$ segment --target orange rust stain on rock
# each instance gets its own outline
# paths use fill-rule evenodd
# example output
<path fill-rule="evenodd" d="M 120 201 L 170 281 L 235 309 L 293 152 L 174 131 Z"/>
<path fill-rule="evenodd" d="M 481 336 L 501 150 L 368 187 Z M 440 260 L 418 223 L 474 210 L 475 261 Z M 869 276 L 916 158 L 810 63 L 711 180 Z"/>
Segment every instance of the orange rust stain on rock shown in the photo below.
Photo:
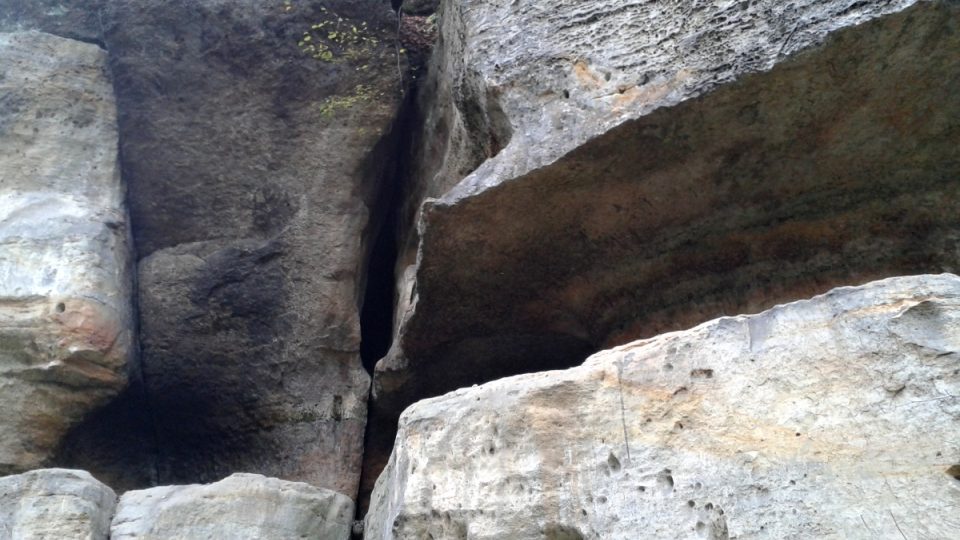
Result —
<path fill-rule="evenodd" d="M 678 88 L 686 81 L 692 77 L 693 73 L 690 69 L 682 69 L 672 78 L 666 82 L 658 83 L 651 83 L 640 87 L 636 86 L 620 89 L 619 94 L 613 99 L 614 110 L 619 110 L 635 103 L 639 103 L 644 104 L 657 102 L 662 100 L 671 92 Z"/>
<path fill-rule="evenodd" d="M 596 89 L 601 87 L 604 83 L 604 79 L 583 60 L 577 60 L 573 66 L 573 74 L 580 84 Z"/>
<path fill-rule="evenodd" d="M 96 303 L 80 299 L 73 299 L 62 303 L 64 311 L 55 315 L 55 320 L 59 323 L 61 336 L 60 345 L 66 348 L 79 348 L 106 353 L 112 349 L 122 331 L 121 322 L 112 310 Z"/>
<path fill-rule="evenodd" d="M 627 396 L 629 418 L 652 418 L 651 425 L 633 421 L 627 426 L 631 443 L 655 447 L 675 446 L 677 440 L 692 437 L 688 444 L 695 445 L 699 451 L 723 458 L 733 458 L 746 452 L 758 452 L 764 459 L 776 462 L 799 459 L 814 462 L 849 464 L 859 462 L 864 452 L 863 446 L 846 442 L 844 436 L 838 433 L 819 433 L 812 438 L 790 427 L 739 410 L 737 426 L 726 426 L 721 430 L 704 429 L 702 426 L 717 425 L 718 417 L 710 412 L 724 409 L 721 396 L 712 396 L 709 383 L 705 386 L 693 381 L 682 386 L 686 391 L 677 392 L 673 386 L 665 381 L 649 384 L 621 377 L 615 390 Z M 678 418 L 688 426 L 701 426 L 699 430 L 679 431 L 673 429 Z M 856 388 L 838 388 L 837 393 L 856 392 Z M 735 404 L 728 403 L 729 411 L 737 410 Z M 637 408 L 638 401 L 643 405 L 642 409 Z M 657 358 L 651 357 L 651 361 L 657 362 Z M 582 419 L 588 425 L 590 419 Z"/>

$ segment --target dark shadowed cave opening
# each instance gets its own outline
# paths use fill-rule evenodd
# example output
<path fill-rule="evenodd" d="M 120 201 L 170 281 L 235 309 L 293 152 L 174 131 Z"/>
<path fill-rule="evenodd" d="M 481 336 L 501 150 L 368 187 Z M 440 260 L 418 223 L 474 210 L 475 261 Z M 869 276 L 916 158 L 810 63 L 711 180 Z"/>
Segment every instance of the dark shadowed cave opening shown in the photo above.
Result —
<path fill-rule="evenodd" d="M 383 220 L 374 238 L 368 261 L 365 291 L 360 315 L 361 335 L 360 352 L 362 363 L 367 372 L 372 374 L 378 360 L 386 354 L 390 347 L 392 340 L 394 307 L 396 298 L 394 272 L 397 256 L 397 232 L 396 227 L 400 193 L 402 163 L 398 163 L 395 174 L 390 178 L 385 179 L 377 206 L 380 211 Z M 402 112 L 399 133 L 405 133 L 406 114 Z"/>

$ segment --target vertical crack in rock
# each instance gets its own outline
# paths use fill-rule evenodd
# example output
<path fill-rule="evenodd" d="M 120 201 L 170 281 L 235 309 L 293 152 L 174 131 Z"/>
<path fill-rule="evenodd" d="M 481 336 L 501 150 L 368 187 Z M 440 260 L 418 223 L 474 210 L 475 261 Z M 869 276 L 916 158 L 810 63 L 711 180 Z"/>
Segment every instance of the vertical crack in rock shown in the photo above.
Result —
<path fill-rule="evenodd" d="M 407 135 L 410 131 L 411 117 L 410 112 L 411 100 L 407 89 L 408 96 L 401 105 L 392 131 L 395 135 L 390 158 L 393 165 L 383 176 L 379 195 L 371 209 L 370 228 L 372 239 L 365 272 L 362 279 L 364 293 L 360 315 L 361 338 L 360 353 L 364 368 L 372 374 L 377 361 L 387 353 L 392 342 L 393 320 L 396 292 L 395 268 L 397 260 L 397 233 L 396 224 L 404 185 L 405 155 L 409 152 L 410 139 Z"/>
<path fill-rule="evenodd" d="M 380 198 L 375 205 L 373 221 L 379 226 L 364 279 L 366 284 L 361 315 L 361 355 L 365 369 L 372 373 L 377 362 L 385 356 L 393 344 L 398 298 L 403 276 L 402 256 L 407 251 L 409 240 L 405 234 L 411 210 L 410 201 L 417 198 L 410 193 L 417 188 L 412 183 L 415 174 L 414 167 L 423 139 L 423 112 L 421 108 L 425 94 L 430 92 L 429 84 L 423 81 L 436 36 L 435 23 L 427 17 L 436 9 L 436 2 L 422 1 L 403 4 L 404 11 L 413 5 L 418 13 L 402 16 L 398 40 L 408 57 L 408 84 L 394 130 L 401 135 L 394 148 L 394 168 L 385 180 Z M 357 510 L 357 518 L 362 520 L 369 495 L 391 449 L 396 432 L 396 415 L 391 412 L 384 414 L 368 411 Z M 396 1 L 393 6 L 399 13 L 402 2 Z"/>
<path fill-rule="evenodd" d="M 160 441 L 155 419 L 156 409 L 152 404 L 147 376 L 142 368 L 139 337 L 140 306 L 137 295 L 133 295 L 133 319 L 136 323 L 138 338 L 133 348 L 134 362 L 131 372 L 129 386 L 116 398 L 104 407 L 94 412 L 66 436 L 54 461 L 57 466 L 94 471 L 119 492 L 156 486 L 160 484 Z M 133 272 L 133 290 L 138 290 L 137 273 Z M 132 245 L 133 260 L 139 260 L 136 245 Z M 128 208 L 130 195 L 128 190 L 125 195 Z"/>
<path fill-rule="evenodd" d="M 44 28 L 106 42 L 118 101 L 121 152 L 139 258 L 138 277 L 142 370 L 122 397 L 89 418 L 62 451 L 60 463 L 89 469 L 121 491 L 155 484 L 213 481 L 235 470 L 312 483 L 356 498 L 370 379 L 360 360 L 360 315 L 373 232 L 384 224 L 377 192 L 394 159 L 395 123 L 399 105 L 395 17 L 381 0 L 302 2 L 224 3 L 213 0 L 108 3 L 65 8 L 50 16 L 47 0 L 33 5 L 0 6 L 0 24 Z M 350 34 L 321 31 L 337 25 L 349 25 Z"/>
<path fill-rule="evenodd" d="M 622 358 L 617 360 L 618 391 L 621 416 L 621 421 L 623 430 L 624 442 L 628 464 L 631 456 L 630 451 L 630 445 L 626 417 L 626 409 L 623 394 L 623 379 L 622 381 L 624 365 L 623 367 L 624 359 Z"/>
<path fill-rule="evenodd" d="M 137 325 L 137 338 L 135 346 L 135 376 L 131 378 L 131 392 L 139 392 L 140 399 L 142 399 L 142 407 L 132 407 L 134 411 L 143 411 L 147 434 L 145 440 L 141 437 L 141 444 L 146 446 L 147 463 L 150 469 L 148 482 L 144 486 L 132 485 L 127 487 L 133 488 L 138 487 L 157 486 L 160 482 L 159 456 L 160 446 L 160 440 L 155 417 L 155 410 L 151 403 L 147 378 L 141 363 L 141 346 L 139 336 L 140 306 L 138 295 L 134 295 L 133 301 L 134 319 Z M 133 271 L 133 290 L 139 290 L 139 282 L 137 273 Z M 135 243 L 131 241 L 134 260 L 139 260 L 139 254 Z M 130 193 L 125 191 L 126 207 L 130 207 Z M 105 425 L 113 425 L 111 421 Z M 83 433 L 80 429 L 76 433 Z"/>
<path fill-rule="evenodd" d="M 360 315 L 361 340 L 360 353 L 364 369 L 372 375 L 377 361 L 386 355 L 392 343 L 396 293 L 395 271 L 398 255 L 397 243 L 398 239 L 397 222 L 402 203 L 406 181 L 407 158 L 412 148 L 412 139 L 408 136 L 415 116 L 413 112 L 417 89 L 414 84 L 406 89 L 406 98 L 400 108 L 393 132 L 398 134 L 393 146 L 394 151 L 392 157 L 393 168 L 384 176 L 379 197 L 372 209 L 371 222 L 374 237 L 368 259 L 367 269 L 363 277 L 364 293 Z M 360 481 L 361 485 L 374 481 L 382 466 L 371 467 L 368 461 L 367 449 L 382 447 L 383 427 L 381 423 L 371 422 L 369 412 L 365 429 Z M 359 523 L 366 509 L 365 505 L 357 504 L 355 516 Z M 366 500 L 370 491 L 361 487 L 358 501 Z"/>
<path fill-rule="evenodd" d="M 369 263 L 365 278 L 365 291 L 361 313 L 361 357 L 365 369 L 372 374 L 376 363 L 386 355 L 392 345 L 397 288 L 398 239 L 399 233 L 397 225 L 405 198 L 409 173 L 409 157 L 414 150 L 414 138 L 409 136 L 417 119 L 416 102 L 419 89 L 418 85 L 412 84 L 407 89 L 407 94 L 399 112 L 395 131 L 401 135 L 395 146 L 394 169 L 385 179 L 381 198 L 377 202 L 372 220 L 377 223 L 378 229 L 369 258 Z M 396 428 L 395 421 L 381 422 L 368 413 L 365 433 L 363 463 L 361 470 L 361 488 L 357 506 L 357 519 L 361 520 L 366 509 L 365 501 L 383 465 L 376 459 L 383 447 L 391 447 Z M 374 456 L 368 455 L 367 449 L 375 449 Z"/>
<path fill-rule="evenodd" d="M 396 245 L 395 230 L 392 226 L 396 213 L 391 209 L 387 213 L 370 255 L 363 305 L 361 312 L 361 357 L 364 368 L 371 374 L 376 363 L 387 351 L 391 343 L 394 299 L 395 293 L 393 270 L 396 259 Z"/>

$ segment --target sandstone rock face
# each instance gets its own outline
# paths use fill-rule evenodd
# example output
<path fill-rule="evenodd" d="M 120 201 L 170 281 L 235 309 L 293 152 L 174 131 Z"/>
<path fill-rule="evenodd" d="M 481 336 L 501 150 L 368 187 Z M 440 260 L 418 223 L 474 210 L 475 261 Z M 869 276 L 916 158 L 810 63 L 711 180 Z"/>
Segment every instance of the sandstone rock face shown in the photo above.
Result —
<path fill-rule="evenodd" d="M 245 540 L 269 539 L 284 540 L 302 539 L 349 540 L 353 516 L 353 502 L 344 495 L 298 482 L 289 482 L 251 474 L 235 474 L 219 482 L 208 485 L 168 486 L 128 492 L 121 497 L 111 531 L 111 540 L 141 539 L 145 540 L 175 538 L 184 540 L 218 538 Z"/>
<path fill-rule="evenodd" d="M 19 472 L 46 464 L 69 428 L 121 391 L 127 382 L 133 348 L 132 283 L 129 231 L 117 156 L 116 108 L 104 51 L 94 45 L 35 32 L 0 34 L 0 410 L 0 474 Z"/>
<path fill-rule="evenodd" d="M 369 379 L 360 362 L 358 313 L 369 241 L 378 224 L 368 216 L 384 174 L 392 173 L 392 125 L 401 96 L 395 45 L 396 21 L 388 3 L 379 0 L 312 2 L 208 0 L 193 2 L 143 0 L 111 3 L 103 12 L 103 39 L 110 50 L 119 103 L 122 154 L 139 257 L 139 294 L 146 403 L 154 428 L 144 436 L 157 438 L 157 484 L 208 482 L 240 470 L 305 481 L 354 496 L 359 472 Z M 111 442 L 100 442 L 126 408 L 88 424 L 74 443 L 75 448 L 106 448 Z M 96 470 L 131 450 L 118 447 L 105 457 L 72 451 L 78 465 Z"/>
<path fill-rule="evenodd" d="M 960 9 L 955 2 L 876 1 L 730 2 L 492 2 L 467 0 L 443 2 L 440 42 L 433 62 L 423 130 L 406 216 L 409 235 L 399 269 L 398 335 L 389 355 L 378 364 L 374 384 L 375 408 L 386 416 L 424 396 L 508 374 L 577 364 L 591 351 L 695 324 L 717 316 L 764 309 L 776 303 L 821 293 L 832 286 L 894 275 L 960 270 L 960 220 L 954 209 L 960 195 L 955 81 L 960 80 Z"/>
<path fill-rule="evenodd" d="M 596 354 L 578 368 L 508 378 L 417 403 L 403 414 L 397 446 L 378 484 L 366 522 L 367 539 L 451 539 L 818 538 L 901 538 L 950 538 L 957 532 L 952 510 L 960 503 L 960 484 L 956 478 L 960 456 L 960 373 L 960 277 L 946 274 L 885 279 L 859 287 L 839 288 L 810 300 L 779 306 L 758 315 L 716 319 L 687 331 L 670 333 Z"/>
<path fill-rule="evenodd" d="M 41 469 L 18 475 L 0 478 L 0 538 L 15 540 L 60 540 L 65 539 L 88 540 L 108 540 L 110 523 L 116 503 L 116 496 L 112 490 L 83 471 L 60 469 Z"/>

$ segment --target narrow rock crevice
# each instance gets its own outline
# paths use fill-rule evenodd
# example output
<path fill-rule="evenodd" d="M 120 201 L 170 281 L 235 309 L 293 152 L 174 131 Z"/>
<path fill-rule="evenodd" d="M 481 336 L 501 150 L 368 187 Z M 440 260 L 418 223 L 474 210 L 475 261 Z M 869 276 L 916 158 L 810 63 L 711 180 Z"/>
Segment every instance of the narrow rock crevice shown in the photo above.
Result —
<path fill-rule="evenodd" d="M 130 363 L 127 369 L 128 385 L 121 393 L 105 406 L 93 412 L 64 437 L 55 456 L 51 459 L 51 466 L 87 470 L 118 492 L 156 486 L 160 483 L 159 462 L 159 438 L 141 357 L 140 330 L 139 280 L 136 269 L 140 256 L 135 237 L 134 224 L 129 214 L 132 203 L 130 190 L 124 186 L 123 194 L 125 213 L 123 217 L 129 225 L 127 240 L 131 254 L 129 273 L 130 279 L 134 343 Z M 96 30 L 90 35 L 62 32 L 62 36 L 95 45 L 111 54 L 106 40 L 102 11 L 97 9 Z M 121 178 L 126 178 L 128 173 L 123 168 L 122 145 L 118 139 L 117 152 Z M 112 82 L 115 94 L 119 92 L 115 78 Z M 107 224 L 117 227 L 121 224 Z"/>
<path fill-rule="evenodd" d="M 395 142 L 394 168 L 385 177 L 377 200 L 371 210 L 370 225 L 372 232 L 371 247 L 367 257 L 367 268 L 364 278 L 364 292 L 360 315 L 361 336 L 360 351 L 363 367 L 372 374 L 377 361 L 385 355 L 392 343 L 394 309 L 396 293 L 394 270 L 397 259 L 397 221 L 403 182 L 402 170 L 405 166 L 404 154 L 408 144 L 405 134 L 409 133 L 410 111 L 409 97 L 402 106 L 394 130 L 399 140 Z"/>
<path fill-rule="evenodd" d="M 377 362 L 386 355 L 393 341 L 397 292 L 397 271 L 401 238 L 404 234 L 404 210 L 411 197 L 408 185 L 413 169 L 418 139 L 415 135 L 421 132 L 422 115 L 417 106 L 422 86 L 420 82 L 423 78 L 436 35 L 433 22 L 428 22 L 425 17 L 403 16 L 404 0 L 392 0 L 391 5 L 397 16 L 397 51 L 406 57 L 404 90 L 405 94 L 391 132 L 395 137 L 391 144 L 390 166 L 378 190 L 376 199 L 370 210 L 371 247 L 366 255 L 367 267 L 361 279 L 363 294 L 360 317 L 361 333 L 361 357 L 364 368 L 372 375 Z"/>
<path fill-rule="evenodd" d="M 147 432 L 139 438 L 141 449 L 141 461 L 146 456 L 150 468 L 146 471 L 149 475 L 148 486 L 152 487 L 160 484 L 160 471 L 159 467 L 160 453 L 160 439 L 156 421 L 154 417 L 155 410 L 152 406 L 149 391 L 149 387 L 142 363 L 140 336 L 140 309 L 139 294 L 134 293 L 132 297 L 133 308 L 133 319 L 135 327 L 135 340 L 132 366 L 130 391 L 135 392 L 136 399 L 140 399 L 140 406 L 132 411 L 143 411 L 143 418 L 145 425 L 140 427 Z M 134 267 L 141 258 L 134 237 L 133 225 L 128 211 L 126 218 L 130 224 L 130 236 L 129 241 L 132 253 Z M 139 282 L 138 273 L 135 268 L 131 271 L 133 291 L 139 291 Z M 125 190 L 124 195 L 125 208 L 131 208 L 131 195 L 129 190 Z M 121 179 L 125 176 L 123 169 L 122 147 L 118 142 L 118 153 L 121 165 Z"/>
<path fill-rule="evenodd" d="M 377 362 L 387 351 L 392 341 L 393 306 L 395 299 L 395 286 L 392 277 L 394 264 L 396 260 L 395 209 L 391 208 L 386 216 L 380 232 L 377 236 L 370 255 L 366 287 L 361 315 L 361 358 L 365 369 L 371 374 Z"/>
<path fill-rule="evenodd" d="M 397 270 L 399 251 L 400 222 L 410 174 L 410 158 L 415 149 L 414 124 L 419 118 L 416 102 L 421 87 L 414 83 L 407 90 L 394 130 L 400 137 L 395 146 L 394 167 L 391 174 L 384 178 L 379 198 L 372 209 L 371 224 L 375 233 L 368 259 L 364 295 L 361 311 L 361 358 L 364 368 L 372 375 L 378 361 L 386 355 L 392 345 L 394 333 L 394 318 L 397 294 Z M 385 445 L 389 449 L 395 436 L 396 423 L 386 425 L 373 419 L 370 407 L 372 403 L 372 385 L 365 432 L 364 451 L 356 518 L 361 521 L 366 511 L 366 501 L 371 490 L 364 488 L 368 483 L 372 486 L 384 465 L 366 452 L 372 448 L 377 456 Z"/>

